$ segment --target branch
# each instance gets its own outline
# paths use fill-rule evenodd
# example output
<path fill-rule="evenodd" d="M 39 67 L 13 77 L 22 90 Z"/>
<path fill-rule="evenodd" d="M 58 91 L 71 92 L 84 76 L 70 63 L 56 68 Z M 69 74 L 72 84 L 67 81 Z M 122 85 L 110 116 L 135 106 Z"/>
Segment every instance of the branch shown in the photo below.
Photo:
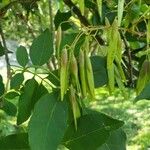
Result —
<path fill-rule="evenodd" d="M 85 16 L 83 16 L 81 12 L 77 6 L 70 0 L 63 0 L 66 5 L 71 9 L 73 9 L 71 10 L 75 13 L 82 24 L 87 27 L 87 26 L 91 26 L 90 25 L 88 21 Z M 100 45 L 104 45 L 104 40 L 98 35 L 95 36 L 95 37 Z M 95 30 L 94 32 L 96 32 Z"/>
<path fill-rule="evenodd" d="M 53 19 L 54 21 L 53 14 L 53 6 L 52 8 L 53 4 L 52 6 L 52 0 L 49 0 L 49 11 L 50 25 L 50 29 L 52 40 L 52 44 L 51 42 L 52 46 L 52 50 L 55 54 L 56 52 L 54 46 L 55 45 L 54 40 L 54 35 L 55 37 L 54 33 L 54 29 L 55 31 L 54 27 L 54 23 Z M 56 67 L 54 55 L 53 56 L 49 61 L 47 64 L 48 67 L 51 72 L 55 67 L 56 70 Z"/>
<path fill-rule="evenodd" d="M 3 45 L 4 46 L 5 58 L 7 69 L 7 78 L 6 91 L 7 91 L 10 78 L 11 78 L 11 68 L 9 59 L 8 54 L 9 51 L 8 51 L 5 39 L 1 25 L 0 26 L 0 33 Z"/>
<path fill-rule="evenodd" d="M 31 34 L 32 38 L 35 38 L 35 36 L 31 26 L 27 19 L 27 17 L 22 14 L 24 13 L 20 13 L 20 14 L 15 12 L 14 10 L 14 12 L 16 17 L 17 17 L 21 20 L 23 24 L 25 24 L 29 33 Z"/>
<path fill-rule="evenodd" d="M 125 37 L 124 33 L 120 30 L 120 34 L 123 40 L 125 46 L 126 52 L 127 50 L 128 63 L 129 77 L 129 82 L 131 87 L 135 86 L 134 85 L 133 78 L 133 70 L 132 61 L 131 50 L 129 46 L 128 42 Z"/>

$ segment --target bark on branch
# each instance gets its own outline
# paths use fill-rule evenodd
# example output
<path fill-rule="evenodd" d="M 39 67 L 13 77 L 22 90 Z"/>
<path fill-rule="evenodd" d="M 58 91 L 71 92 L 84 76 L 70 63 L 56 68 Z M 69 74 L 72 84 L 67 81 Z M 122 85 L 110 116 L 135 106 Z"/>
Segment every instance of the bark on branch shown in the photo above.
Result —
<path fill-rule="evenodd" d="M 79 8 L 70 0 L 63 0 L 66 5 L 71 9 L 73 9 L 71 10 L 75 13 L 73 14 L 76 14 L 78 18 L 83 25 L 87 27 L 87 26 L 91 26 L 90 25 L 88 21 L 85 16 L 83 16 Z M 98 42 L 100 45 L 104 45 L 104 40 L 98 35 L 95 36 L 95 37 Z M 94 32 L 96 32 L 95 30 Z"/>
<path fill-rule="evenodd" d="M 4 48 L 5 58 L 7 70 L 7 77 L 6 90 L 7 91 L 10 78 L 11 78 L 11 68 L 9 59 L 8 54 L 9 51 L 8 51 L 5 39 L 4 35 L 1 24 L 0 27 L 0 34 L 2 41 L 2 42 Z"/>

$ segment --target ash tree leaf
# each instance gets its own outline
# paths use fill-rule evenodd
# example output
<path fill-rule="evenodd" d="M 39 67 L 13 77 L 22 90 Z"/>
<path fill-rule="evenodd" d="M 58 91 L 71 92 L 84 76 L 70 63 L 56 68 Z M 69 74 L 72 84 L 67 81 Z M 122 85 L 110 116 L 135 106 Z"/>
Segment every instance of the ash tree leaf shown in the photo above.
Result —
<path fill-rule="evenodd" d="M 105 114 L 91 109 L 85 108 L 83 110 L 83 114 L 86 114 L 84 115 L 88 114 L 92 114 L 97 115 L 102 118 L 102 119 L 105 123 L 105 125 L 110 125 L 111 123 L 111 129 L 114 130 L 118 129 L 119 128 L 124 125 L 124 122 L 120 120 L 115 119 Z"/>
<path fill-rule="evenodd" d="M 32 104 L 32 100 L 34 92 L 38 86 L 38 85 L 37 81 L 33 78 L 31 79 L 30 79 L 26 82 L 23 93 L 21 95 L 19 99 L 19 105 L 18 103 L 19 107 L 18 109 L 17 124 L 19 125 L 26 121 L 30 116 L 31 115 L 31 111 L 33 106 Z"/>
<path fill-rule="evenodd" d="M 61 101 L 58 98 L 58 94 L 54 93 L 49 93 L 51 94 L 47 94 L 40 99 L 35 106 L 35 108 L 32 116 L 30 120 L 29 127 L 29 143 L 32 150 L 56 150 L 62 139 L 65 132 L 66 126 L 67 128 L 67 112 L 68 112 L 66 103 Z"/>
<path fill-rule="evenodd" d="M 84 16 L 85 1 L 83 0 L 78 0 L 80 10 L 83 16 Z"/>
<path fill-rule="evenodd" d="M 67 21 L 68 21 L 68 20 L 71 16 L 71 11 L 65 12 L 61 12 L 59 9 L 56 14 L 54 19 L 55 29 L 57 30 L 61 23 L 61 28 L 63 31 L 69 29 L 71 26 L 69 22 L 65 22 Z"/>
<path fill-rule="evenodd" d="M 62 38 L 60 46 L 60 50 L 61 52 L 63 48 L 67 45 L 71 46 L 71 45 L 79 34 L 80 33 L 64 33 L 62 36 Z M 75 55 L 77 56 L 79 53 L 80 49 L 83 44 L 85 40 L 85 35 L 82 35 L 77 42 L 75 46 Z"/>
<path fill-rule="evenodd" d="M 102 9 L 103 1 L 102 0 L 98 0 L 96 1 L 98 6 L 98 11 L 101 18 L 102 18 Z"/>
<path fill-rule="evenodd" d="M 106 84 L 107 84 L 108 80 L 107 72 L 106 67 L 106 58 L 104 57 L 97 56 L 93 56 L 92 58 L 91 56 L 92 70 L 93 68 L 94 82 L 95 88 L 101 87 L 102 86 Z"/>
<path fill-rule="evenodd" d="M 51 33 L 49 29 L 46 29 L 40 36 L 35 39 L 34 40 L 30 48 L 30 52 L 29 53 L 31 60 L 34 65 L 37 65 L 41 66 L 45 64 L 47 61 L 48 63 L 48 61 L 53 53 L 53 41 L 51 35 Z"/>
<path fill-rule="evenodd" d="M 33 94 L 31 102 L 31 108 L 33 109 L 36 102 L 44 95 L 48 93 L 48 91 L 45 86 L 41 83 L 40 85 L 36 86 L 36 87 Z"/>
<path fill-rule="evenodd" d="M 4 103 L 2 109 L 4 111 L 6 111 L 4 112 L 11 116 L 15 116 L 17 112 L 17 110 L 16 106 L 12 103 L 6 100 L 4 100 Z"/>
<path fill-rule="evenodd" d="M 33 78 L 29 80 L 28 80 L 25 85 L 24 90 L 22 94 L 19 99 L 19 106 L 17 119 L 17 123 L 18 125 L 23 123 L 25 121 L 30 117 L 31 113 L 34 108 L 35 103 L 44 95 L 48 93 L 48 90 L 42 85 L 44 84 L 40 84 L 40 86 L 34 78 Z"/>
<path fill-rule="evenodd" d="M 73 123 L 69 125 L 69 126 L 66 131 L 65 135 L 63 139 L 62 144 L 71 150 L 95 150 L 106 142 L 110 135 L 111 131 L 115 130 L 119 128 L 123 125 L 123 122 L 112 118 L 108 116 L 101 113 L 93 113 L 91 114 L 87 114 L 78 119 L 78 127 L 77 131 L 75 131 Z"/>
<path fill-rule="evenodd" d="M 46 77 L 50 82 L 56 86 L 60 86 L 59 75 L 59 74 L 58 70 L 53 70 L 55 71 L 51 71 L 53 72 L 51 73 Z"/>
<path fill-rule="evenodd" d="M 145 87 L 137 97 L 135 98 L 134 102 L 136 102 L 143 99 L 150 100 L 150 82 L 148 83 L 147 84 Z"/>
<path fill-rule="evenodd" d="M 30 150 L 28 143 L 28 134 L 26 133 L 19 133 L 21 134 L 17 134 L 9 135 L 5 137 L 0 139 L 0 150 Z"/>
<path fill-rule="evenodd" d="M 14 75 L 11 79 L 10 84 L 10 88 L 13 89 L 19 89 L 24 80 L 24 76 L 23 73 L 18 73 Z"/>
<path fill-rule="evenodd" d="M 60 48 L 61 52 L 63 48 L 67 45 L 71 45 L 75 39 L 78 34 L 76 33 L 64 33 L 62 36 L 62 38 L 60 46 Z"/>
<path fill-rule="evenodd" d="M 86 0 L 85 7 L 89 8 L 90 9 L 95 9 L 97 6 L 98 5 L 94 2 L 90 0 Z"/>
<path fill-rule="evenodd" d="M 100 147 L 96 150 L 126 150 L 126 135 L 124 131 L 120 128 L 121 129 L 118 129 L 114 131 L 111 132 L 110 136 L 106 142 L 107 143 L 105 143 Z"/>
<path fill-rule="evenodd" d="M 28 54 L 26 48 L 23 46 L 21 46 L 17 48 L 16 55 L 17 60 L 19 64 L 23 67 L 25 67 L 27 64 L 29 60 L 28 58 Z"/>
<path fill-rule="evenodd" d="M 5 94 L 5 99 L 13 99 L 20 95 L 18 92 L 14 91 L 11 91 Z"/>
<path fill-rule="evenodd" d="M 0 74 L 0 97 L 4 94 L 5 90 L 5 86 L 4 85 L 2 76 Z"/>

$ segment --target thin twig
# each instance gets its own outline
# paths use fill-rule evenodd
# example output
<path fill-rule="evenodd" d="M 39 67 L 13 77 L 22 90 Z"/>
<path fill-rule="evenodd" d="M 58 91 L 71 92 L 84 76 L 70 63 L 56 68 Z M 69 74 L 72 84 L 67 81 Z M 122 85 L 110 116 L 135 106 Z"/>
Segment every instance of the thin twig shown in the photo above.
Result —
<path fill-rule="evenodd" d="M 71 9 L 72 9 L 72 10 L 77 16 L 81 23 L 82 24 L 87 27 L 87 26 L 91 26 L 90 25 L 88 21 L 85 16 L 83 16 L 79 8 L 70 0 L 63 0 L 66 5 Z M 103 39 L 97 34 L 95 37 L 100 45 L 104 45 L 105 43 Z"/>
<path fill-rule="evenodd" d="M 54 30 L 53 19 L 53 15 L 52 10 L 53 12 L 52 7 L 52 0 L 49 0 L 49 12 L 50 24 L 51 36 L 53 40 L 54 43 Z M 53 48 L 54 50 L 54 47 Z"/>
<path fill-rule="evenodd" d="M 11 68 L 9 59 L 8 52 L 9 52 L 7 47 L 4 35 L 1 24 L 0 25 L 0 33 L 3 45 L 4 46 L 5 58 L 7 70 L 7 79 L 6 88 L 6 92 L 8 89 L 9 81 L 11 77 Z"/>
<path fill-rule="evenodd" d="M 128 63 L 129 77 L 129 82 L 131 87 L 135 86 L 134 85 L 133 80 L 133 68 L 132 63 L 131 50 L 129 46 L 128 41 L 127 41 L 125 36 L 123 32 L 120 30 L 120 33 L 124 43 L 126 51 L 127 51 Z"/>
<path fill-rule="evenodd" d="M 51 39 L 52 39 L 51 43 L 52 47 L 51 45 L 52 49 L 52 50 L 55 54 L 54 49 L 54 30 L 53 17 L 52 1 L 52 0 L 47 1 L 49 2 L 49 13 L 50 23 L 50 27 Z M 48 66 L 49 70 L 53 70 L 53 68 L 56 68 L 55 61 L 55 59 L 50 59 L 48 63 L 47 64 L 47 68 Z"/>
<path fill-rule="evenodd" d="M 22 23 L 26 25 L 28 32 L 31 34 L 32 38 L 35 38 L 35 36 L 31 26 L 29 22 L 26 17 L 27 16 L 25 16 L 21 13 L 17 14 L 16 12 L 16 17 L 20 17 L 19 18 L 22 22 Z"/>

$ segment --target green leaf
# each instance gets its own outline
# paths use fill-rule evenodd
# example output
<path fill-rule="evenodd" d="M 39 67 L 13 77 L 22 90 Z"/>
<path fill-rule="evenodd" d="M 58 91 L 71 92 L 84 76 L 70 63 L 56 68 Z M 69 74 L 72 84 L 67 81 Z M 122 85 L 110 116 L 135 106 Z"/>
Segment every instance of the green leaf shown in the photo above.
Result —
<path fill-rule="evenodd" d="M 4 48 L 1 43 L 0 41 L 0 56 L 3 56 L 5 53 Z"/>
<path fill-rule="evenodd" d="M 69 21 L 68 20 L 71 16 L 71 11 L 65 12 L 61 12 L 59 9 L 56 14 L 54 19 L 55 29 L 57 30 L 61 23 L 61 28 L 63 31 L 66 30 L 71 27 L 70 23 L 65 21 Z"/>
<path fill-rule="evenodd" d="M 21 46 L 17 48 L 16 55 L 17 60 L 19 64 L 23 67 L 25 67 L 27 64 L 29 60 L 28 58 L 28 54 L 26 48 L 23 46 Z"/>
<path fill-rule="evenodd" d="M 10 3 L 10 0 L 2 0 L 0 3 L 0 9 L 4 7 Z"/>
<path fill-rule="evenodd" d="M 117 129 L 119 130 L 116 130 L 112 132 L 111 133 L 110 137 L 108 139 L 105 144 L 104 144 L 99 148 L 96 150 L 126 150 L 126 135 L 122 129 Z"/>
<path fill-rule="evenodd" d="M 21 94 L 17 93 L 19 92 L 13 91 L 11 91 L 5 94 L 5 96 L 6 99 L 13 99 Z"/>
<path fill-rule="evenodd" d="M 85 7 L 89 8 L 90 9 L 95 9 L 97 5 L 96 3 L 90 0 L 86 0 Z"/>
<path fill-rule="evenodd" d="M 94 82 L 95 88 L 101 87 L 102 86 L 106 84 L 107 84 L 108 80 L 107 72 L 106 67 L 106 58 L 104 57 L 97 56 L 93 56 L 92 58 L 91 56 L 92 70 L 93 68 Z"/>
<path fill-rule="evenodd" d="M 102 5 L 103 1 L 101 0 L 97 0 L 98 11 L 101 18 L 102 18 Z"/>
<path fill-rule="evenodd" d="M 11 116 L 15 116 L 17 112 L 17 110 L 16 106 L 12 103 L 6 100 L 4 100 L 4 103 L 2 109 L 4 111 L 9 115 Z"/>
<path fill-rule="evenodd" d="M 136 3 L 134 3 L 130 6 L 132 7 L 129 7 L 127 11 L 129 12 L 126 14 L 126 21 L 128 21 L 133 24 L 134 23 L 139 19 L 139 16 L 141 12 L 140 11 L 140 5 Z"/>
<path fill-rule="evenodd" d="M 84 12 L 85 4 L 84 0 L 78 0 L 80 10 L 83 16 L 84 16 Z"/>
<path fill-rule="evenodd" d="M 146 85 L 150 80 L 150 61 L 146 60 L 145 60 L 142 65 L 140 69 L 139 76 L 137 81 L 136 90 L 137 94 L 138 94 L 143 90 Z"/>
<path fill-rule="evenodd" d="M 50 33 L 49 29 L 46 29 L 40 36 L 35 39 L 34 40 L 31 46 L 30 51 L 30 57 L 33 64 L 36 65 L 42 66 L 43 65 L 47 62 L 48 62 L 48 61 L 53 53 L 53 47 L 52 49 L 53 43 L 53 41 L 51 35 L 51 31 Z"/>
<path fill-rule="evenodd" d="M 26 133 L 19 133 L 21 134 L 16 134 L 7 136 L 1 139 L 0 140 L 0 150 L 28 150 L 30 149 L 28 145 L 28 134 Z"/>
<path fill-rule="evenodd" d="M 122 19 L 123 15 L 124 7 L 125 0 L 118 0 L 118 26 L 122 25 L 121 24 Z"/>
<path fill-rule="evenodd" d="M 0 74 L 0 97 L 4 94 L 5 90 L 5 86 L 4 85 L 2 76 Z"/>
<path fill-rule="evenodd" d="M 33 107 L 32 102 L 33 104 L 32 100 L 33 96 L 35 90 L 37 89 L 38 85 L 37 81 L 33 78 L 31 79 L 30 79 L 26 82 L 23 93 L 21 95 L 19 99 L 19 106 L 18 110 L 17 123 L 19 125 L 26 121 L 30 116 L 31 115 L 31 111 Z"/>
<path fill-rule="evenodd" d="M 103 113 L 90 109 L 85 108 L 84 112 L 85 111 L 84 115 L 85 113 L 85 115 L 88 114 L 92 114 L 93 116 L 93 114 L 98 116 L 101 117 L 101 118 L 103 121 L 105 125 L 110 126 L 111 131 L 115 130 L 119 128 L 124 125 L 124 122 L 113 118 Z"/>
<path fill-rule="evenodd" d="M 20 124 L 27 120 L 30 116 L 35 104 L 41 97 L 42 96 L 48 93 L 48 91 L 42 84 L 38 85 L 37 81 L 33 78 L 33 79 L 28 80 L 25 85 L 24 90 L 22 94 L 19 99 L 19 106 L 17 120 L 17 124 Z"/>
<path fill-rule="evenodd" d="M 53 72 L 51 73 L 46 77 L 50 82 L 56 86 L 60 86 L 60 83 L 58 73 L 59 75 L 58 70 L 53 70 L 55 71 L 51 71 Z"/>
<path fill-rule="evenodd" d="M 70 127 L 68 127 L 63 140 L 62 143 L 64 145 L 68 148 L 72 150 L 95 150 L 100 146 L 106 142 L 110 135 L 110 132 L 117 129 L 123 125 L 123 122 L 112 118 L 108 116 L 101 113 L 95 112 L 93 113 L 92 111 L 92 114 L 87 114 L 78 119 L 78 129 L 76 132 L 74 129 L 74 125 L 73 123 L 68 126 Z"/>
<path fill-rule="evenodd" d="M 62 36 L 62 40 L 60 46 L 60 50 L 61 50 L 67 45 L 69 45 L 70 46 L 73 42 L 78 34 L 76 33 L 64 33 Z"/>
<path fill-rule="evenodd" d="M 64 5 L 63 0 L 58 0 L 58 2 L 59 8 L 61 12 L 64 10 Z"/>
<path fill-rule="evenodd" d="M 62 36 L 62 40 L 60 46 L 60 51 L 67 45 L 71 46 L 71 45 L 77 37 L 79 34 L 80 33 L 64 33 Z M 74 53 L 75 51 L 75 55 L 78 55 L 81 47 L 83 44 L 85 40 L 85 35 L 82 35 L 78 40 L 76 43 Z"/>
<path fill-rule="evenodd" d="M 33 94 L 31 102 L 31 108 L 33 109 L 36 102 L 44 95 L 48 93 L 48 91 L 45 86 L 41 83 L 41 84 L 37 86 L 37 84 Z"/>
<path fill-rule="evenodd" d="M 143 99 L 150 100 L 150 81 L 141 92 L 135 99 L 134 102 L 136 102 Z"/>
<path fill-rule="evenodd" d="M 29 142 L 32 150 L 56 150 L 61 141 L 64 134 L 65 130 L 67 126 L 67 115 L 67 107 L 65 103 L 66 102 L 61 102 L 60 99 L 58 101 L 58 95 L 53 93 L 51 93 L 42 97 L 37 103 L 29 124 Z"/>
<path fill-rule="evenodd" d="M 10 88 L 13 89 L 19 89 L 24 80 L 24 76 L 23 73 L 19 73 L 15 74 L 12 78 L 10 82 Z"/>
<path fill-rule="evenodd" d="M 135 50 L 144 48 L 146 45 L 144 42 L 138 41 L 134 40 L 136 41 L 130 41 L 129 44 L 131 48 L 131 49 Z M 135 55 L 137 55 L 138 54 L 140 58 L 142 55 L 140 56 L 138 53 L 142 53 L 141 54 L 145 52 L 146 51 L 140 51 Z"/>

